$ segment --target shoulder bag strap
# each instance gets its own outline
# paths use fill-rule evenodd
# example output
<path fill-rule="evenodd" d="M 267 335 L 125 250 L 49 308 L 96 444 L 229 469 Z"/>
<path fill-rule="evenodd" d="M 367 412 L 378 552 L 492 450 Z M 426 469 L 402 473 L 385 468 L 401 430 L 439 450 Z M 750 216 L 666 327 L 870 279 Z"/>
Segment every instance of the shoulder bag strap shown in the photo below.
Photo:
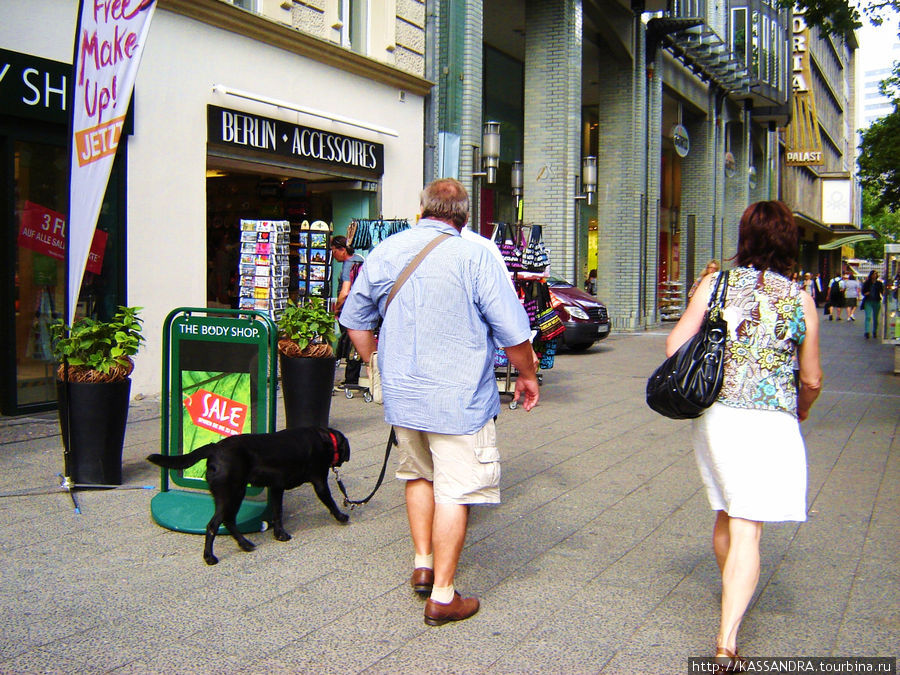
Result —
<path fill-rule="evenodd" d="M 422 261 L 435 247 L 448 238 L 454 236 L 448 233 L 442 233 L 429 242 L 402 271 L 395 282 L 388 296 L 385 306 L 385 314 L 393 299 L 403 285 Z"/>
<path fill-rule="evenodd" d="M 714 308 L 719 308 L 723 307 L 726 300 L 729 270 L 720 273 L 710 297 L 708 305 L 708 310 L 712 310 Z"/>

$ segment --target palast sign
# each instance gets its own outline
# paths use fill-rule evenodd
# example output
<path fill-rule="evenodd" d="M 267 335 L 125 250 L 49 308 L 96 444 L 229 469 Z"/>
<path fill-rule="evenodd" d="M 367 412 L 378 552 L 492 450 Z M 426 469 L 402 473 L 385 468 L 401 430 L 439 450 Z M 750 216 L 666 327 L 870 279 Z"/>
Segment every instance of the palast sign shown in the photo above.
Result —
<path fill-rule="evenodd" d="M 792 118 L 785 132 L 786 166 L 811 166 L 824 164 L 823 155 L 823 148 L 816 110 L 815 96 L 810 84 L 812 80 L 809 49 L 810 39 L 809 29 L 802 14 L 796 11 L 792 21 L 793 38 L 792 67 Z"/>
<path fill-rule="evenodd" d="M 384 145 L 368 141 L 265 117 L 210 105 L 208 109 L 208 142 L 244 148 L 261 152 L 322 162 L 328 164 L 364 170 L 380 175 L 384 172 Z"/>

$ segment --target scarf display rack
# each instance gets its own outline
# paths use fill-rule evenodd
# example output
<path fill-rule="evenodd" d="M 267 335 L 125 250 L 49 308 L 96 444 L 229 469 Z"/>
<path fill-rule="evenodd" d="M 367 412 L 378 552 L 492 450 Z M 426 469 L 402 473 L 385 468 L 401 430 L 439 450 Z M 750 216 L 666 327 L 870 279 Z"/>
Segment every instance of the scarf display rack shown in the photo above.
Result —
<path fill-rule="evenodd" d="M 409 228 L 409 223 L 407 219 L 354 219 L 349 222 L 346 237 L 349 245 L 356 250 L 369 250 L 388 237 Z"/>
<path fill-rule="evenodd" d="M 491 237 L 500 250 L 507 268 L 511 275 L 514 287 L 527 314 L 533 331 L 532 345 L 539 359 L 538 376 L 539 383 L 543 382 L 542 370 L 547 370 L 553 367 L 559 336 L 565 328 L 553 307 L 545 275 L 550 264 L 550 251 L 543 243 L 543 229 L 541 225 L 517 223 L 494 223 Z M 502 347 L 495 350 L 495 376 L 498 381 L 498 387 L 500 395 L 512 395 L 514 391 L 514 380 L 516 375 Z M 509 405 L 510 409 L 516 409 L 517 403 L 513 400 Z"/>

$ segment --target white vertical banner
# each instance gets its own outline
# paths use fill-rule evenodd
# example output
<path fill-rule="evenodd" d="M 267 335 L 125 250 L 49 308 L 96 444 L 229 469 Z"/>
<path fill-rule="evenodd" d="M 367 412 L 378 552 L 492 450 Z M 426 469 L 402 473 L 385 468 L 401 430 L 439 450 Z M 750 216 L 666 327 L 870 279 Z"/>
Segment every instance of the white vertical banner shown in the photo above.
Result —
<path fill-rule="evenodd" d="M 98 217 L 121 136 L 127 111 L 156 0 L 81 0 L 75 45 L 73 73 L 74 84 L 72 109 L 68 231 L 67 308 L 66 323 L 72 323 Z"/>

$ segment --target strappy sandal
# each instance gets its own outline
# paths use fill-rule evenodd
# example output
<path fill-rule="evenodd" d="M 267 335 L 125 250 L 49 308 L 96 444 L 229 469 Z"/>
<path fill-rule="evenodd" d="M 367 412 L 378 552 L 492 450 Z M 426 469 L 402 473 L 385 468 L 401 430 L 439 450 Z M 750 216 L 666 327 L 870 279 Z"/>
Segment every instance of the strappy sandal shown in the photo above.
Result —
<path fill-rule="evenodd" d="M 745 672 L 747 669 L 747 660 L 739 655 L 736 648 L 734 651 L 722 646 L 717 646 L 715 655 L 713 673 L 724 673 Z"/>

